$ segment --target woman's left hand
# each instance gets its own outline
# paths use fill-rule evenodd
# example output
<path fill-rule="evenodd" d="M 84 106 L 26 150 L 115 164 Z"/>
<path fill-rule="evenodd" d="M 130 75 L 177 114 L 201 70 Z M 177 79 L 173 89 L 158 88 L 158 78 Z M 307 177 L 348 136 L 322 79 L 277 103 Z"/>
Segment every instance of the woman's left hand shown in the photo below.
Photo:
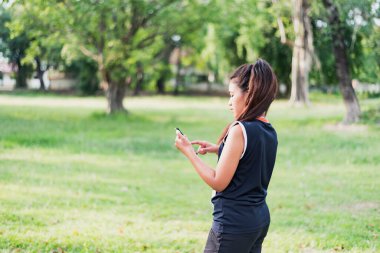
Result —
<path fill-rule="evenodd" d="M 195 153 L 194 149 L 193 148 L 191 143 L 186 136 L 181 134 L 182 133 L 177 132 L 176 134 L 175 145 L 177 149 L 181 151 L 184 155 L 188 157 L 191 153 Z"/>

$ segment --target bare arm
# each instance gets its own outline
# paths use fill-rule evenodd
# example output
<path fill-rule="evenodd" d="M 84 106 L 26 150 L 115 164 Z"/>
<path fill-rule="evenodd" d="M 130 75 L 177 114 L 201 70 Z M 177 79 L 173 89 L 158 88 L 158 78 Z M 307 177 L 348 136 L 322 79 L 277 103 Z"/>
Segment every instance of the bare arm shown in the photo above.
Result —
<path fill-rule="evenodd" d="M 187 157 L 192 164 L 196 171 L 199 175 L 210 187 L 219 192 L 223 191 L 228 185 L 232 179 L 237 167 L 242 153 L 244 149 L 244 139 L 242 130 L 240 125 L 236 125 L 230 129 L 227 139 L 225 143 L 224 148 L 218 163 L 216 170 L 205 164 L 196 154 L 192 148 L 190 143 L 184 135 L 177 134 L 176 145 L 179 150 Z M 191 149 L 187 148 L 190 144 Z"/>

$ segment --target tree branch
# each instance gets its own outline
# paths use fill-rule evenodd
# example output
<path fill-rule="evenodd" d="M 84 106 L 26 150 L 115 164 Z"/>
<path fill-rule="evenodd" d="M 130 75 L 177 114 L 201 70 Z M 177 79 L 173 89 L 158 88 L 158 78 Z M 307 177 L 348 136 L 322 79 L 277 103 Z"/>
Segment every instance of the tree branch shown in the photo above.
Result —
<path fill-rule="evenodd" d="M 86 48 L 82 45 L 79 45 L 79 50 L 86 56 L 92 59 L 98 63 L 101 64 L 102 62 L 102 55 L 99 55 L 95 54 Z"/>
<path fill-rule="evenodd" d="M 155 32 L 143 39 L 137 44 L 136 48 L 138 49 L 142 49 L 148 46 L 153 42 L 156 37 L 157 36 L 161 33 L 157 32 Z"/>
<path fill-rule="evenodd" d="M 175 2 L 177 1 L 175 0 L 169 0 L 162 5 L 155 9 L 150 13 L 146 16 L 142 18 L 141 22 L 141 26 L 144 27 L 148 21 L 158 14 L 161 11 Z"/>
<path fill-rule="evenodd" d="M 130 42 L 131 38 L 136 34 L 139 29 L 146 26 L 147 22 L 157 15 L 160 12 L 164 9 L 172 4 L 178 0 L 169 0 L 149 13 L 145 16 L 140 15 L 139 11 L 136 7 L 136 3 L 132 3 L 132 10 L 131 27 L 128 32 L 123 38 L 123 42 L 126 43 Z"/>
<path fill-rule="evenodd" d="M 286 33 L 284 25 L 280 16 L 277 11 L 276 13 L 276 18 L 280 34 L 280 40 L 282 44 L 285 44 L 289 46 L 290 47 L 294 47 L 294 42 L 286 38 Z M 278 1 L 276 0 L 272 0 L 273 5 L 275 5 Z"/>

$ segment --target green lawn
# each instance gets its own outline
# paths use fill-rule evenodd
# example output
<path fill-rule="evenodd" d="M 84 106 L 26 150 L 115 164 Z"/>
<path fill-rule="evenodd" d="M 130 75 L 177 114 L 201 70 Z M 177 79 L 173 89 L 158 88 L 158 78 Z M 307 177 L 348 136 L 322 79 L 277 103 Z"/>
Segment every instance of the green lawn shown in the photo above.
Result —
<path fill-rule="evenodd" d="M 142 98 L 127 98 L 125 103 L 130 115 L 116 115 L 109 117 L 104 115 L 105 102 L 103 98 L 86 98 L 28 95 L 4 95 L 0 96 L 0 252 L 202 252 L 212 220 L 211 189 L 202 182 L 185 158 L 174 147 L 175 127 L 180 127 L 190 139 L 204 139 L 215 141 L 225 124 L 233 119 L 227 107 L 227 98 L 146 97 Z M 278 157 L 270 186 L 267 201 L 271 211 L 272 221 L 269 233 L 264 244 L 264 252 L 380 252 L 380 127 L 374 123 L 347 128 L 339 128 L 334 125 L 341 120 L 345 108 L 339 98 L 315 96 L 312 108 L 292 108 L 284 101 L 276 101 L 268 116 L 278 133 L 279 141 Z M 380 104 L 380 99 L 362 100 L 362 106 Z M 216 155 L 204 158 L 211 166 L 216 164 Z"/>

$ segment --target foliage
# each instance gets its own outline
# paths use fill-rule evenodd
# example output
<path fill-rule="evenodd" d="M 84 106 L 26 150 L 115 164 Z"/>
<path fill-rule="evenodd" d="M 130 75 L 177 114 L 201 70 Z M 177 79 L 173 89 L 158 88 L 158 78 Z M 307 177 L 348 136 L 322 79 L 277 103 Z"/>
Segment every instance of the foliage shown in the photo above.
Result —
<path fill-rule="evenodd" d="M 25 32 L 20 33 L 16 36 L 12 36 L 8 25 L 11 20 L 11 15 L 9 11 L 1 6 L 0 7 L 0 51 L 5 57 L 9 58 L 10 63 L 17 67 L 16 83 L 16 87 L 23 88 L 27 86 L 26 80 L 31 76 L 32 72 L 32 68 L 30 64 L 23 62 L 23 60 L 26 56 L 26 52 L 30 45 L 30 41 L 27 36 Z"/>
<path fill-rule="evenodd" d="M 358 79 L 363 82 L 378 83 L 380 79 L 380 68 L 379 62 L 380 50 L 377 46 L 380 32 L 380 26 L 374 22 L 379 16 L 380 9 L 378 0 L 352 1 L 354 0 L 341 0 L 336 2 L 340 11 L 341 18 L 344 22 L 344 28 L 345 43 L 348 49 L 349 62 L 352 76 L 353 79 Z M 326 11 L 319 1 L 313 1 L 312 16 L 314 29 L 315 45 L 322 67 L 321 71 L 316 70 L 312 75 L 313 84 L 334 84 L 338 82 L 335 72 L 335 63 L 332 51 L 331 30 L 327 24 Z"/>
<path fill-rule="evenodd" d="M 86 58 L 79 58 L 74 60 L 64 67 L 64 71 L 69 75 L 77 78 L 78 82 L 77 87 L 82 95 L 91 95 L 96 94 L 99 89 L 99 81 L 98 77 L 95 73 L 96 73 L 98 68 L 96 62 L 90 59 Z"/>
<path fill-rule="evenodd" d="M 95 63 L 98 68 L 98 80 L 104 81 L 99 69 L 104 68 L 109 73 L 110 79 L 122 83 L 132 78 L 132 88 L 136 81 L 137 62 L 143 66 L 145 83 L 153 84 L 160 79 L 167 80 L 173 76 L 170 66 L 169 58 L 175 47 L 182 47 L 182 68 L 188 73 L 203 75 L 213 74 L 219 84 L 224 81 L 233 68 L 247 62 L 252 62 L 258 57 L 262 57 L 271 63 L 281 83 L 290 84 L 290 78 L 292 47 L 281 42 L 278 19 L 284 24 L 284 31 L 289 42 L 295 38 L 292 21 L 292 6 L 289 0 L 252 0 L 248 1 L 236 0 L 211 0 L 207 1 L 195 0 L 179 1 L 175 0 L 155 1 L 148 0 L 140 1 L 135 0 L 85 1 L 67 0 L 63 1 L 43 0 L 16 0 L 9 3 L 10 7 L 2 11 L 3 24 L 10 21 L 12 13 L 11 23 L 0 28 L 1 37 L 11 37 L 19 51 L 24 63 L 32 64 L 36 56 L 44 60 L 45 65 L 69 64 L 75 60 L 87 58 L 87 62 Z M 377 83 L 380 79 L 380 27 L 378 23 L 380 9 L 378 0 L 355 1 L 351 0 L 336 1 L 345 25 L 345 42 L 349 49 L 349 55 L 352 77 L 364 82 Z M 316 54 L 321 64 L 320 68 L 315 64 L 310 76 L 311 85 L 333 85 L 337 84 L 330 32 L 326 19 L 326 11 L 320 1 L 311 1 L 311 16 Z M 9 43 L 0 43 L 1 50 L 14 62 L 16 51 L 10 51 Z M 172 39 L 173 34 L 181 37 L 178 46 Z"/>

